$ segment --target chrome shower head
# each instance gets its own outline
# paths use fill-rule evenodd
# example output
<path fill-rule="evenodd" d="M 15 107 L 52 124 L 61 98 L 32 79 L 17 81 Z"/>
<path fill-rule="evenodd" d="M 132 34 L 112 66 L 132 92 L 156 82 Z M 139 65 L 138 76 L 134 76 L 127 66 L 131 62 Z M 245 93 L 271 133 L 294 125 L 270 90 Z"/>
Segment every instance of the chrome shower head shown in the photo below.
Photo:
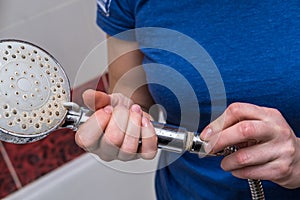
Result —
<path fill-rule="evenodd" d="M 13 143 L 26 143 L 38 140 L 43 138 L 56 129 L 63 123 L 68 111 L 62 104 L 70 101 L 70 86 L 69 81 L 63 69 L 54 57 L 44 50 L 37 46 L 27 42 L 18 40 L 0 40 L 0 130 L 0 140 Z"/>

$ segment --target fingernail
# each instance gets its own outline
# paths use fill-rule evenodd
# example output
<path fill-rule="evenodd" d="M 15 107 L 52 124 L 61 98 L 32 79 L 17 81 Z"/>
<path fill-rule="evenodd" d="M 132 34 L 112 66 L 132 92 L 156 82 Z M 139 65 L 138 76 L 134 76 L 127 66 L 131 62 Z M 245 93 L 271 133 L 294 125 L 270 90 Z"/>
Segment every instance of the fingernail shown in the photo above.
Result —
<path fill-rule="evenodd" d="M 206 139 L 212 135 L 213 131 L 211 128 L 208 128 L 205 130 L 204 131 L 202 134 L 202 138 L 205 139 Z"/>
<path fill-rule="evenodd" d="M 142 126 L 144 127 L 148 127 L 150 124 L 150 120 L 148 118 L 144 117 L 142 117 Z"/>
<path fill-rule="evenodd" d="M 111 114 L 113 110 L 112 106 L 108 105 L 110 106 L 107 106 L 104 108 L 104 112 L 108 113 L 106 114 Z"/>
<path fill-rule="evenodd" d="M 135 104 L 133 106 L 132 104 L 131 110 L 132 112 L 141 113 L 141 107 L 139 105 Z"/>
<path fill-rule="evenodd" d="M 212 145 L 210 143 L 206 143 L 205 142 L 204 149 L 207 154 L 211 152 L 212 150 Z"/>

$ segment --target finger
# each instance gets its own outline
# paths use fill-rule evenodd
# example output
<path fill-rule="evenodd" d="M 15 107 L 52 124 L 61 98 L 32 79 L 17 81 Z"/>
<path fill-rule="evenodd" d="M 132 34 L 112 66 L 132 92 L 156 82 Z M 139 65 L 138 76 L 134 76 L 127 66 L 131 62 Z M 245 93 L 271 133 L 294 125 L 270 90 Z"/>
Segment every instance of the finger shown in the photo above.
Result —
<path fill-rule="evenodd" d="M 280 156 L 277 151 L 272 151 L 274 150 L 270 149 L 270 145 L 269 145 L 265 143 L 261 144 L 258 144 L 253 146 L 240 149 L 237 151 L 227 156 L 222 160 L 221 165 L 222 169 L 226 171 L 232 171 L 240 169 L 251 166 L 261 165 L 272 161 L 276 159 Z"/>
<path fill-rule="evenodd" d="M 128 109 L 122 106 L 118 106 L 114 108 L 111 118 L 107 127 L 105 133 L 102 138 L 100 143 L 99 154 L 100 158 L 104 160 L 109 161 L 116 159 L 117 159 L 118 153 L 123 142 L 126 129 L 128 121 L 129 113 Z"/>
<path fill-rule="evenodd" d="M 157 153 L 157 137 L 155 133 L 155 130 L 153 126 L 148 117 L 143 116 L 142 121 L 142 143 L 140 149 L 140 157 L 142 157 L 144 159 L 153 159 Z"/>
<path fill-rule="evenodd" d="M 287 165 L 282 164 L 281 162 L 273 161 L 274 162 L 270 162 L 260 165 L 251 166 L 239 169 L 232 171 L 231 172 L 233 176 L 244 179 L 263 180 L 269 180 L 275 182 L 277 182 L 284 179 L 282 178 L 287 176 L 285 175 L 289 173 L 289 166 Z"/>
<path fill-rule="evenodd" d="M 266 122 L 255 120 L 246 120 L 248 121 L 243 121 L 236 124 L 218 133 L 213 135 L 207 139 L 207 144 L 204 149 L 208 152 L 215 153 L 220 151 L 229 146 L 231 146 L 242 143 L 255 140 L 257 144 L 258 143 L 265 142 L 272 139 L 272 138 L 276 136 L 277 129 L 275 126 L 271 126 Z"/>
<path fill-rule="evenodd" d="M 111 105 L 111 100 L 110 95 L 107 94 L 103 92 L 97 91 L 91 89 L 87 89 L 83 94 L 83 96 L 84 104 L 91 110 L 97 110 L 102 108 L 108 105 Z"/>
<path fill-rule="evenodd" d="M 201 139 L 205 140 L 210 137 L 210 136 L 235 124 L 241 121 L 246 120 L 263 120 L 266 116 L 266 112 L 264 107 L 260 107 L 252 104 L 244 103 L 233 103 L 227 108 L 223 114 L 214 121 L 207 126 L 202 132 L 200 136 Z"/>
<path fill-rule="evenodd" d="M 131 99 L 120 93 L 113 93 L 110 95 L 111 99 L 111 105 L 115 107 L 115 106 L 120 105 L 121 105 L 129 109 L 133 104 L 133 101 Z"/>
<path fill-rule="evenodd" d="M 126 161 L 134 159 L 136 156 L 139 143 L 141 129 L 142 111 L 140 106 L 135 104 L 131 107 L 131 108 L 128 122 L 124 139 L 119 152 L 118 157 L 121 160 Z"/>
<path fill-rule="evenodd" d="M 101 109 L 95 112 L 85 123 L 80 126 L 76 133 L 75 138 L 76 143 L 82 148 L 87 150 L 91 152 L 99 147 L 99 140 L 101 137 L 108 123 L 111 116 L 112 110 L 112 106 L 108 106 L 103 109 Z"/>
<path fill-rule="evenodd" d="M 150 120 L 151 121 L 155 120 L 154 119 L 149 113 L 145 112 L 143 112 L 143 117 L 144 117 Z"/>

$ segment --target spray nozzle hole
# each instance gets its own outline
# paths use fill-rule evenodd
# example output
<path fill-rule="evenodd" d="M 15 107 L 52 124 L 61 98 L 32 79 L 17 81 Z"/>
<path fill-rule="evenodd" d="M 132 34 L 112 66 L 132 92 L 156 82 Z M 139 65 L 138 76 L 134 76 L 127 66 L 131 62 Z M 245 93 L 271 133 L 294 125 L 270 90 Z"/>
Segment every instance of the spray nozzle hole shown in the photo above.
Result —
<path fill-rule="evenodd" d="M 21 128 L 22 126 L 22 129 L 26 129 L 27 128 L 26 124 L 22 124 Z"/>

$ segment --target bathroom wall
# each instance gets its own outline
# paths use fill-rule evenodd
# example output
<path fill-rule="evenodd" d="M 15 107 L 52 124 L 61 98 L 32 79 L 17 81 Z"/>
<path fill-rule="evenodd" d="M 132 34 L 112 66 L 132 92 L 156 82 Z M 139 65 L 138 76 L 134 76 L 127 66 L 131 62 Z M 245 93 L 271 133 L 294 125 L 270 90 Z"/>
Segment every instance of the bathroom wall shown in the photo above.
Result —
<path fill-rule="evenodd" d="M 96 0 L 28 0 L 24 1 L 20 0 L 0 0 L 0 39 L 18 39 L 25 40 L 40 46 L 48 51 L 60 62 L 69 78 L 73 91 L 73 100 L 80 103 L 82 102 L 80 95 L 87 88 L 93 87 L 105 91 L 107 86 L 106 76 L 102 76 L 103 71 L 106 67 L 106 59 L 105 46 L 102 42 L 105 38 L 104 34 L 97 26 L 95 22 L 96 6 Z M 7 197 L 19 192 L 23 195 L 22 191 L 30 185 L 36 185 L 40 182 L 45 182 L 43 178 L 49 176 L 55 171 L 57 172 L 62 167 L 87 154 L 74 143 L 74 132 L 69 130 L 61 130 L 53 133 L 45 139 L 31 144 L 21 145 L 17 145 L 0 142 L 0 198 Z M 51 191 L 43 199 L 65 199 L 72 196 L 72 200 L 77 198 L 74 189 L 80 193 L 80 190 L 88 192 L 89 185 L 83 186 L 78 184 L 82 180 L 86 185 L 88 180 L 83 177 L 92 177 L 92 173 L 101 173 L 97 175 L 107 178 L 105 180 L 99 180 L 99 185 L 105 185 L 106 189 L 102 190 L 103 195 L 108 198 L 114 188 L 115 183 L 125 183 L 124 187 L 121 191 L 127 191 L 127 197 L 139 197 L 143 193 L 152 195 L 147 198 L 152 199 L 153 193 L 153 188 L 149 186 L 149 189 L 130 190 L 135 185 L 131 182 L 131 186 L 126 185 L 126 179 L 131 180 L 137 176 L 124 173 L 118 174 L 117 170 L 104 169 L 92 165 L 90 169 L 99 169 L 95 172 L 90 172 L 90 176 L 86 176 L 79 171 L 77 187 L 70 187 L 64 191 L 64 186 L 56 185 L 60 192 L 51 190 L 46 186 L 40 190 Z M 144 177 L 139 175 L 138 186 L 152 184 L 153 175 L 149 174 Z M 123 194 L 113 193 L 113 198 L 122 198 Z M 67 182 L 72 185 L 73 178 L 69 183 L 66 176 L 61 183 L 66 184 Z M 68 171 L 76 166 L 70 165 L 67 169 Z M 138 161 L 133 165 L 139 166 Z M 97 50 L 92 50 L 97 46 Z M 65 194 L 67 190 L 70 194 Z M 27 199 L 24 195 L 22 199 Z M 74 162 L 78 165 L 80 162 Z M 61 172 L 58 173 L 61 178 Z M 93 179 L 94 183 L 98 181 Z M 81 198 L 79 194 L 77 199 Z M 43 186 L 39 185 L 38 188 Z"/>
<path fill-rule="evenodd" d="M 64 68 L 70 79 L 72 85 L 73 85 L 79 68 L 81 64 L 93 48 L 103 41 L 104 37 L 104 33 L 96 26 L 96 0 L 66 0 L 62 1 L 58 0 L 28 0 L 24 1 L 18 0 L 0 0 L 0 39 L 10 38 L 26 40 L 38 45 L 50 52 L 61 64 Z M 94 66 L 85 71 L 85 72 L 77 83 L 78 84 L 84 83 L 99 74 L 99 66 L 105 64 L 106 56 L 103 52 L 97 59 L 93 60 Z"/>

